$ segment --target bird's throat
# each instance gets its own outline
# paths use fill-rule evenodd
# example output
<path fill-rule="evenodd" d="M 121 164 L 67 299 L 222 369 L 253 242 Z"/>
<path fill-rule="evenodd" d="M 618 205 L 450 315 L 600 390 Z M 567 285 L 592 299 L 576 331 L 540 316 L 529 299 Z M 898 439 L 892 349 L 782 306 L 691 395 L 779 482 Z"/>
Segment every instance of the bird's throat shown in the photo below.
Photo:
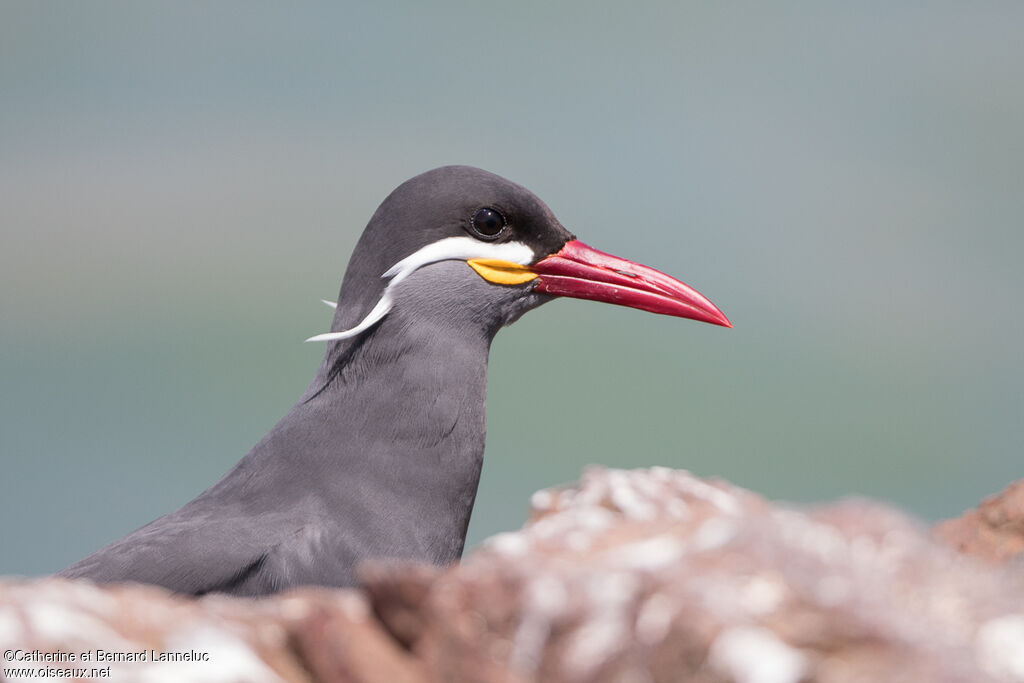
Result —
<path fill-rule="evenodd" d="M 400 315 L 392 315 L 367 334 L 364 343 L 354 343 L 324 386 L 294 408 L 289 418 L 310 428 L 304 440 L 318 447 L 305 449 L 300 457 L 317 459 L 302 466 L 323 475 L 308 483 L 323 496 L 347 505 L 352 501 L 363 501 L 349 514 L 369 516 L 365 524 L 373 532 L 360 542 L 372 543 L 380 554 L 433 563 L 451 562 L 460 556 L 481 472 L 484 445 L 486 379 L 489 339 L 479 334 L 459 334 L 449 327 L 430 325 L 408 326 Z M 416 549 L 414 557 L 406 557 L 410 548 Z M 374 501 L 389 501 L 385 509 Z"/>

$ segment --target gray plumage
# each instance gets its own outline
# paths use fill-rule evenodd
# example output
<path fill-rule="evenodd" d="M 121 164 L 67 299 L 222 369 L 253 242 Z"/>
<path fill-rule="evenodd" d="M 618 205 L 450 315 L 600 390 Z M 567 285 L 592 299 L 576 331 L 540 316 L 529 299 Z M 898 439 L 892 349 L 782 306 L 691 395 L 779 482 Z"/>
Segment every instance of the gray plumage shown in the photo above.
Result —
<path fill-rule="evenodd" d="M 60 572 L 62 577 L 152 583 L 189 595 L 220 591 L 253 596 L 305 584 L 340 586 L 353 584 L 358 563 L 365 558 L 388 558 L 443 564 L 460 558 L 479 479 L 484 447 L 484 410 L 488 351 L 495 332 L 550 297 L 533 292 L 531 285 L 499 286 L 483 280 L 461 260 L 444 260 L 418 268 L 393 289 L 394 307 L 380 322 L 354 338 L 329 343 L 323 362 L 308 389 L 287 415 L 220 481 L 178 510 L 156 520 Z M 354 250 L 340 292 L 332 330 L 347 330 L 361 321 L 380 299 L 387 284 L 381 273 L 422 247 L 446 237 L 467 236 L 466 220 L 480 207 L 495 207 L 508 217 L 513 239 L 532 247 L 538 259 L 554 252 L 572 238 L 541 200 L 523 188 L 490 173 L 466 167 L 444 167 L 418 176 L 401 185 L 379 206 Z"/>

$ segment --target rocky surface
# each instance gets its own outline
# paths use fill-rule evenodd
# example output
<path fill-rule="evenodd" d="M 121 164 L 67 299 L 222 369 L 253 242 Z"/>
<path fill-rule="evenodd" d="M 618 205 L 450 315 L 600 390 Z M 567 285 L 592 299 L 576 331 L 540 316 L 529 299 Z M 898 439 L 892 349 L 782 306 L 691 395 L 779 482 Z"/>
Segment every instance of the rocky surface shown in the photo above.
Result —
<path fill-rule="evenodd" d="M 1024 486 L 1021 482 L 966 516 L 932 531 L 890 507 L 858 500 L 801 510 L 768 502 L 749 491 L 664 468 L 627 471 L 596 469 L 586 471 L 578 485 L 534 494 L 531 519 L 521 531 L 497 535 L 458 566 L 443 570 L 409 567 L 369 567 L 362 591 L 299 590 L 259 601 L 210 596 L 195 601 L 143 586 L 104 587 L 52 579 L 0 581 L 0 653 L 14 653 L 2 667 L 64 670 L 49 675 L 66 679 L 73 668 L 93 669 L 112 681 L 499 681 L 571 681 L 796 683 L 800 681 L 1024 681 L 1024 553 L 1021 548 Z"/>
<path fill-rule="evenodd" d="M 977 509 L 968 511 L 956 519 L 947 521 L 937 526 L 935 532 L 937 537 L 952 545 L 961 552 L 996 562 L 1024 559 L 1024 480 L 1019 480 L 1002 492 L 983 501 Z"/>
<path fill-rule="evenodd" d="M 134 585 L 100 588 L 89 583 L 51 579 L 0 583 L 0 651 L 16 653 L 10 662 L 5 655 L 3 680 L 19 680 L 9 669 L 61 670 L 94 675 L 76 675 L 74 679 L 166 683 L 186 681 L 257 683 L 283 681 L 392 681 L 399 683 L 425 681 L 422 669 L 377 622 L 365 597 L 356 591 L 299 590 L 266 600 L 244 600 L 217 595 L 198 600 L 176 597 L 160 589 Z M 75 655 L 75 660 L 44 661 L 45 654 L 59 652 Z M 51 673 L 50 679 L 68 679 L 67 673 Z M 158 661 L 162 658 L 182 661 Z"/>

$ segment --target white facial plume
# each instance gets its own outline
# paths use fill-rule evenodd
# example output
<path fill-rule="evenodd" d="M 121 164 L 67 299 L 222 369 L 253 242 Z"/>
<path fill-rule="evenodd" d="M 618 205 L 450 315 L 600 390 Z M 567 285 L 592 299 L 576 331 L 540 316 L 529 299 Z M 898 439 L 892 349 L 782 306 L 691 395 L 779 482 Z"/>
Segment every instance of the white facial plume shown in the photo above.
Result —
<path fill-rule="evenodd" d="M 345 331 L 324 333 L 308 338 L 306 342 L 331 341 L 352 338 L 365 331 L 385 317 L 394 305 L 392 291 L 395 286 L 421 267 L 429 264 L 447 260 L 492 259 L 508 261 L 526 266 L 536 258 L 532 249 L 519 242 L 510 242 L 499 244 L 483 242 L 468 236 L 445 238 L 425 246 L 398 262 L 382 274 L 381 278 L 391 278 L 378 302 L 362 321 L 355 326 Z M 323 300 L 328 306 L 337 307 L 334 302 Z"/>

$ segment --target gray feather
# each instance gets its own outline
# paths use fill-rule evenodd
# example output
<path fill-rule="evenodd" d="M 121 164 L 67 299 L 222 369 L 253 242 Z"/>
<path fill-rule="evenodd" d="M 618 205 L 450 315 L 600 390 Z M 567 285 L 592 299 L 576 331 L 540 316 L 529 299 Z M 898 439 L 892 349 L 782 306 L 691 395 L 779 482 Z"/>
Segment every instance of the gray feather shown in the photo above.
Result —
<path fill-rule="evenodd" d="M 331 343 L 314 380 L 295 406 L 228 474 L 190 503 L 118 540 L 59 573 L 63 577 L 151 583 L 190 595 L 218 591 L 255 595 L 307 584 L 341 586 L 353 584 L 360 560 L 389 558 L 445 565 L 460 558 L 477 489 L 484 450 L 486 373 L 489 347 L 496 330 L 548 299 L 523 286 L 495 286 L 478 277 L 463 261 L 444 261 L 420 268 L 395 288 L 395 307 L 380 323 L 356 338 Z M 476 205 L 500 205 L 524 215 L 523 229 L 535 229 L 542 248 L 571 239 L 544 204 L 526 190 L 489 173 L 463 167 L 445 167 L 410 180 L 389 196 L 377 211 L 356 248 L 341 288 L 332 330 L 345 330 L 363 317 L 383 292 L 382 271 L 422 246 L 451 235 L 464 235 L 465 215 Z"/>

